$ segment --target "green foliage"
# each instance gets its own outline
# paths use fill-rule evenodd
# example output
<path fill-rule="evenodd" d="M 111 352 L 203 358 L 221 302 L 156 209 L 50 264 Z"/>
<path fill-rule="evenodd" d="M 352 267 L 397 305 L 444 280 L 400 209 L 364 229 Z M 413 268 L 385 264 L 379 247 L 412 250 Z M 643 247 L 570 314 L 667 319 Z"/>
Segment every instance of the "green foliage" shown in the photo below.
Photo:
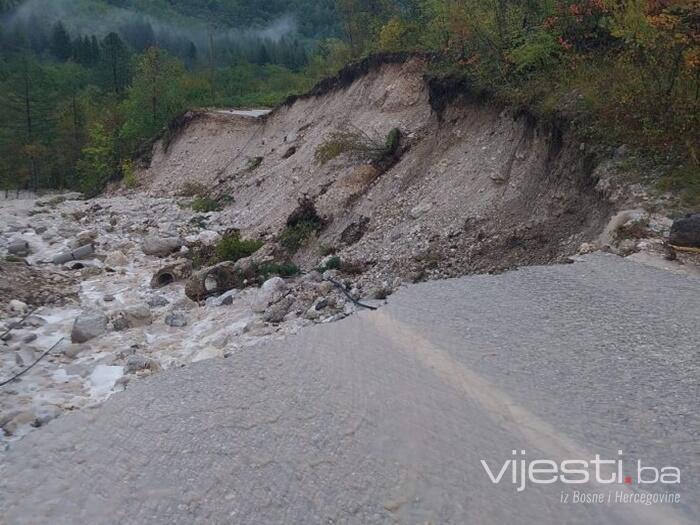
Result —
<path fill-rule="evenodd" d="M 128 189 L 132 189 L 138 186 L 138 181 L 136 176 L 134 164 L 131 159 L 125 159 L 121 165 L 122 179 L 124 186 Z"/>
<path fill-rule="evenodd" d="M 230 261 L 234 262 L 240 259 L 250 256 L 262 247 L 264 243 L 257 240 L 246 240 L 242 239 L 237 235 L 229 235 L 222 238 L 215 246 L 215 253 L 219 261 Z"/>
<path fill-rule="evenodd" d="M 301 220 L 295 224 L 287 227 L 283 230 L 278 239 L 279 243 L 291 253 L 296 253 L 316 232 L 319 228 L 319 224 L 316 222 L 308 220 Z"/>
<path fill-rule="evenodd" d="M 198 213 L 206 213 L 210 212 L 219 211 L 221 207 L 220 203 L 216 200 L 208 197 L 196 196 L 191 205 L 192 210 Z"/>
<path fill-rule="evenodd" d="M 676 192 L 680 193 L 680 203 L 685 208 L 693 210 L 700 208 L 700 167 L 689 164 L 674 169 L 667 175 L 660 180 L 658 185 L 660 190 Z"/>
<path fill-rule="evenodd" d="M 327 270 L 339 270 L 341 267 L 341 258 L 338 256 L 333 256 L 328 259 L 325 264 L 319 267 L 318 270 L 319 272 L 323 272 Z"/>
<path fill-rule="evenodd" d="M 106 132 L 105 127 L 98 123 L 90 130 L 88 143 L 82 152 L 82 157 L 78 163 L 77 168 L 81 179 L 80 190 L 89 195 L 95 195 L 102 189 L 104 185 L 115 173 L 115 166 L 113 154 L 114 148 L 114 143 L 113 138 Z"/>
<path fill-rule="evenodd" d="M 263 161 L 263 157 L 256 157 L 249 159 L 249 160 L 246 167 L 246 171 L 250 172 L 254 171 L 261 165 Z"/>
<path fill-rule="evenodd" d="M 280 277 L 287 278 L 300 274 L 300 270 L 298 266 L 292 263 L 274 263 L 267 263 L 260 265 L 256 268 L 256 272 L 260 277 L 264 281 L 275 275 Z"/>

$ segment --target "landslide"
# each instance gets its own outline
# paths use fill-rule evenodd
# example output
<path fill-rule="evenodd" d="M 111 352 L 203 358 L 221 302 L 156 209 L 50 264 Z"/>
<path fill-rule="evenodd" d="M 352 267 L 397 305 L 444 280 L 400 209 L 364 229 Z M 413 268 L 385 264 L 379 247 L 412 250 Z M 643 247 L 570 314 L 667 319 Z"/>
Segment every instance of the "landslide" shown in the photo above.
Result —
<path fill-rule="evenodd" d="M 319 228 L 292 257 L 297 264 L 308 269 L 317 266 L 324 255 L 336 252 L 343 261 L 350 261 L 372 279 L 398 278 L 413 281 L 560 261 L 600 234 L 614 209 L 599 189 L 597 169 L 600 160 L 579 142 L 563 122 L 542 122 L 528 113 L 495 106 L 474 95 L 458 83 L 428 77 L 428 56 L 384 55 L 353 64 L 306 95 L 291 99 L 263 118 L 240 117 L 223 110 L 199 111 L 179 120 L 179 127 L 155 144 L 138 176 L 149 193 L 175 196 L 194 184 L 204 187 L 210 197 L 227 196 L 226 217 L 246 236 L 273 242 L 288 228 L 288 220 L 302 202 L 312 203 L 320 219 Z M 322 165 L 315 160 L 316 150 L 340 130 L 352 129 L 382 141 L 394 127 L 400 129 L 400 147 L 390 163 L 367 162 L 346 153 Z"/>

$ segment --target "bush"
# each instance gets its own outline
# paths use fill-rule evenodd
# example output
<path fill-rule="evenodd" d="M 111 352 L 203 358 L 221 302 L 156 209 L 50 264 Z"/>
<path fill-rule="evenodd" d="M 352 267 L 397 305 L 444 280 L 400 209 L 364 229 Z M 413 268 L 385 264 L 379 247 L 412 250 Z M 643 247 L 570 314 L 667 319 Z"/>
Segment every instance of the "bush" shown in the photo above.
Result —
<path fill-rule="evenodd" d="M 194 197 L 206 194 L 208 189 L 203 184 L 194 182 L 186 182 L 182 187 L 179 193 L 180 196 L 185 197 Z"/>
<path fill-rule="evenodd" d="M 230 261 L 234 262 L 251 255 L 260 249 L 264 243 L 258 240 L 246 240 L 242 239 L 237 235 L 230 235 L 222 238 L 215 246 L 215 253 L 219 261 Z"/>
<path fill-rule="evenodd" d="M 209 212 L 218 211 L 221 209 L 220 203 L 216 200 L 206 197 L 201 197 L 197 196 L 193 201 L 191 207 L 193 211 L 200 213 L 205 213 Z"/>
<path fill-rule="evenodd" d="M 317 164 L 323 165 L 343 154 L 349 154 L 352 160 L 365 162 L 370 161 L 380 161 L 397 152 L 399 146 L 401 134 L 399 128 L 393 128 L 388 134 L 384 141 L 371 137 L 363 131 L 354 129 L 332 133 L 329 138 L 316 149 L 314 157 Z"/>
<path fill-rule="evenodd" d="M 261 165 L 263 161 L 263 157 L 256 157 L 249 159 L 248 163 L 246 167 L 246 171 L 250 172 L 254 171 Z"/>
<path fill-rule="evenodd" d="M 296 253 L 319 228 L 319 224 L 315 222 L 307 220 L 302 220 L 292 226 L 288 226 L 280 235 L 278 239 L 281 245 L 291 253 Z"/>
<path fill-rule="evenodd" d="M 325 264 L 318 268 L 318 271 L 322 273 L 327 270 L 337 270 L 341 268 L 341 258 L 338 256 L 334 256 L 329 258 Z"/>
<path fill-rule="evenodd" d="M 294 276 L 300 273 L 299 267 L 292 263 L 268 263 L 261 265 L 257 268 L 257 272 L 262 279 L 266 280 L 271 276 L 276 275 L 285 278 Z"/>
<path fill-rule="evenodd" d="M 134 164 L 132 160 L 128 159 L 122 162 L 121 169 L 123 176 L 123 183 L 126 188 L 131 189 L 135 188 L 138 184 L 138 181 L 135 172 Z"/>

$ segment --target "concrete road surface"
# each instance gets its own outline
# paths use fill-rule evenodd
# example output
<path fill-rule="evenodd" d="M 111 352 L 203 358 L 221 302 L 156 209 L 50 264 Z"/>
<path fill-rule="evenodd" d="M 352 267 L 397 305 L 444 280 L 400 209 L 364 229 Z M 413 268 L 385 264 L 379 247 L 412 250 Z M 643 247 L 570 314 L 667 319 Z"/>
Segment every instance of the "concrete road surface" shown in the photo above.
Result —
<path fill-rule="evenodd" d="M 698 336 L 700 325 L 700 281 L 606 255 L 593 255 L 574 265 L 528 268 L 501 275 L 469 277 L 408 287 L 390 298 L 388 306 L 332 324 L 311 327 L 284 342 L 163 373 L 135 384 L 99 408 L 66 415 L 28 436 L 0 457 L 0 522 L 36 524 L 355 523 L 554 524 L 571 523 L 652 524 L 697 523 L 699 518 Z M 520 465 L 536 459 L 550 459 L 560 475 L 563 460 L 586 460 L 588 465 L 568 463 L 595 478 L 594 457 L 622 461 L 623 483 L 568 485 L 558 478 L 551 484 L 530 483 L 520 492 Z M 637 461 L 667 474 L 666 481 L 675 481 L 674 467 L 680 472 L 680 483 L 638 483 Z M 499 484 L 493 484 L 481 462 L 485 460 L 495 477 L 508 460 L 517 459 L 516 484 L 508 463 Z M 670 498 L 672 503 L 644 504 L 646 498 Z M 617 463 L 599 475 L 617 474 Z M 651 481 L 655 470 L 641 471 Z M 551 478 L 551 471 L 534 479 Z"/>

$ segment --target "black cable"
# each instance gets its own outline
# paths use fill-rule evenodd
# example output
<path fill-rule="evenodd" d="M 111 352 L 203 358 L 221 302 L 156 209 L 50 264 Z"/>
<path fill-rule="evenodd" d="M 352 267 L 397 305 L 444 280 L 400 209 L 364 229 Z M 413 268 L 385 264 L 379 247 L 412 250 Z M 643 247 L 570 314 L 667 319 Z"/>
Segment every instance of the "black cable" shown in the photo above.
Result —
<path fill-rule="evenodd" d="M 357 306 L 365 308 L 371 310 L 377 310 L 378 308 L 374 306 L 369 305 L 362 303 L 354 298 L 346 289 L 341 283 L 332 278 L 328 277 L 327 278 L 323 278 L 335 286 L 342 291 L 345 296 L 349 299 Z"/>
<path fill-rule="evenodd" d="M 14 381 L 31 369 L 45 357 L 55 348 L 63 341 L 64 337 L 62 337 L 33 363 L 29 366 L 11 378 L 7 380 L 0 383 L 0 388 Z"/>

